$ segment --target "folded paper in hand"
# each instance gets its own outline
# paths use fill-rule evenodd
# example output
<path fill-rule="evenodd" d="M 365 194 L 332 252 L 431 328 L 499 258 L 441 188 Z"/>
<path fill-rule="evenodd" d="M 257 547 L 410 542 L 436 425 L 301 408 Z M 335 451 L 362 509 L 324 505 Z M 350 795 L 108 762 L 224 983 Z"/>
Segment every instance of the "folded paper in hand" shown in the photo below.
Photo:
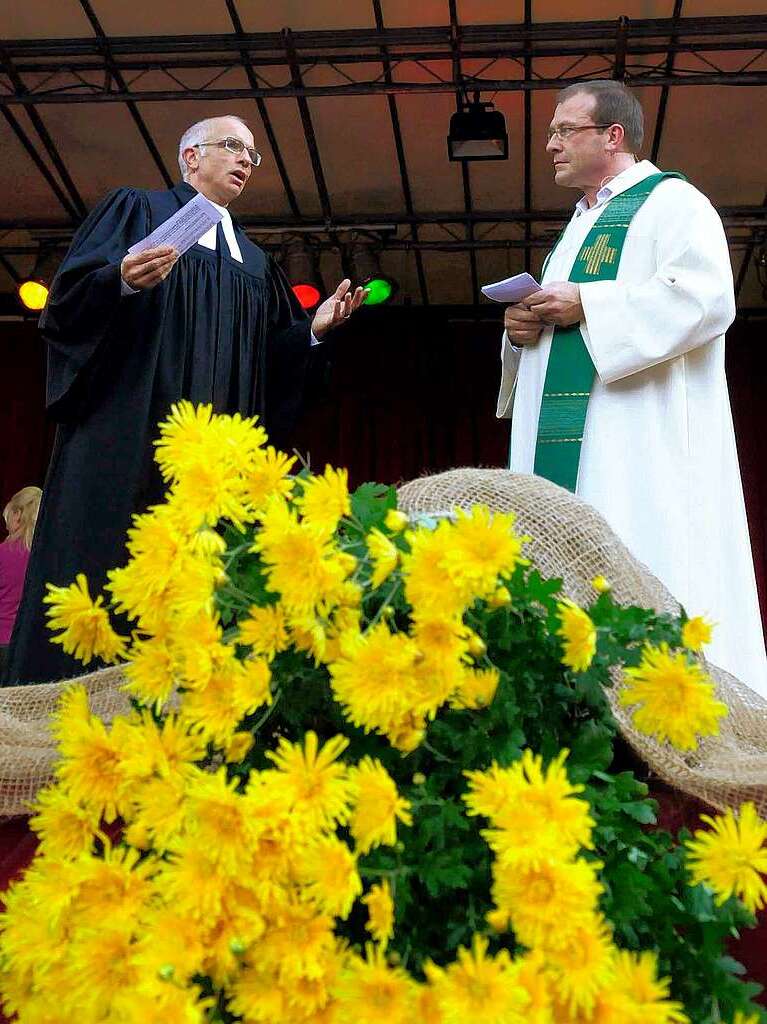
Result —
<path fill-rule="evenodd" d="M 223 219 L 223 213 L 199 192 L 194 198 L 161 224 L 146 237 L 130 247 L 127 252 L 132 255 L 140 253 L 150 248 L 161 247 L 172 247 L 182 254 L 190 248 L 213 226 Z"/>
<path fill-rule="evenodd" d="M 511 277 L 498 282 L 486 285 L 481 288 L 483 294 L 494 301 L 506 303 L 514 303 L 519 302 L 529 295 L 542 288 L 530 274 L 525 272 Z"/>

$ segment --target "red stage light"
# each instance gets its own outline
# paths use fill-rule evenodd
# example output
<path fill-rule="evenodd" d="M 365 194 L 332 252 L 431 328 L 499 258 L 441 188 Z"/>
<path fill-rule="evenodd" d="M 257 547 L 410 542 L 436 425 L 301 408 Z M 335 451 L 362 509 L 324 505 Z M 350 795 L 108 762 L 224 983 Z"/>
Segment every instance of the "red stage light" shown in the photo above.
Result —
<path fill-rule="evenodd" d="M 291 286 L 303 309 L 310 309 L 318 304 L 321 296 L 319 290 L 312 285 L 306 284 L 299 284 Z"/>

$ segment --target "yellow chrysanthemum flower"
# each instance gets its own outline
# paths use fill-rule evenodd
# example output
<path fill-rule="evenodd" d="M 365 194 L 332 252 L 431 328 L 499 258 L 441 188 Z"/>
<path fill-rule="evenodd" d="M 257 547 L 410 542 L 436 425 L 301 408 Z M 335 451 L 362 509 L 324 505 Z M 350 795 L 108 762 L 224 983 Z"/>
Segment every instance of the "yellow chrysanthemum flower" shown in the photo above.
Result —
<path fill-rule="evenodd" d="M 350 741 L 339 735 L 330 739 L 320 749 L 317 735 L 311 730 L 304 735 L 304 743 L 291 743 L 282 736 L 276 750 L 267 752 L 267 757 L 274 763 L 276 770 L 270 774 L 270 784 L 275 792 L 288 798 L 294 812 L 312 823 L 313 827 L 322 827 L 347 822 L 350 813 L 353 791 L 346 766 L 338 760 Z"/>
<path fill-rule="evenodd" d="M 294 487 L 294 481 L 289 474 L 296 461 L 296 456 L 289 456 L 269 446 L 257 453 L 253 463 L 245 477 L 245 496 L 256 511 L 261 510 L 269 499 L 274 495 L 289 497 Z"/>
<path fill-rule="evenodd" d="M 632 715 L 634 724 L 637 729 L 662 741 L 667 740 L 680 750 L 695 750 L 699 736 L 718 735 L 720 719 L 728 714 L 727 707 L 715 698 L 713 684 L 701 666 L 691 662 L 684 652 L 671 653 L 664 642 L 659 647 L 645 646 L 639 666 L 625 670 L 625 680 L 618 696 L 620 705 L 626 707 L 639 705 Z"/>
<path fill-rule="evenodd" d="M 254 653 L 264 656 L 270 661 L 280 652 L 288 647 L 288 639 L 284 611 L 279 605 L 270 605 L 262 607 L 253 606 L 249 609 L 248 616 L 239 621 L 239 633 L 238 642 L 252 647 Z"/>
<path fill-rule="evenodd" d="M 361 902 L 368 908 L 368 921 L 365 926 L 376 942 L 380 944 L 381 948 L 385 949 L 394 933 L 394 905 L 390 887 L 388 881 L 384 880 L 381 884 L 373 884 Z"/>
<path fill-rule="evenodd" d="M 38 794 L 33 807 L 34 813 L 29 822 L 29 827 L 39 836 L 41 853 L 55 860 L 72 859 L 89 852 L 92 848 L 94 837 L 99 833 L 100 813 L 92 807 L 84 807 L 74 800 L 62 786 L 52 786 L 43 790 Z"/>
<path fill-rule="evenodd" d="M 689 619 L 683 624 L 681 637 L 683 646 L 687 649 L 694 652 L 698 652 L 706 645 L 711 643 L 713 631 L 713 624 L 701 617 L 697 616 Z"/>
<path fill-rule="evenodd" d="M 496 863 L 494 868 L 493 899 L 499 911 L 508 914 L 518 940 L 530 948 L 552 948 L 566 945 L 577 928 L 591 919 L 602 891 L 597 875 L 602 865 L 596 862 L 537 859 L 534 863 L 522 858 L 520 862 Z"/>
<path fill-rule="evenodd" d="M 74 686 L 66 691 L 61 699 L 52 729 L 57 739 L 61 758 L 56 765 L 56 774 L 74 802 L 92 808 L 110 822 L 128 809 L 130 780 L 124 769 L 124 753 L 120 744 L 101 721 L 90 713 L 87 694 L 83 686 Z"/>
<path fill-rule="evenodd" d="M 343 705 L 347 716 L 354 724 L 369 731 L 376 730 L 387 733 L 418 705 L 419 696 L 415 676 L 415 666 L 419 653 L 414 641 L 402 634 L 391 633 L 386 623 L 379 623 L 363 635 L 351 630 L 340 637 L 341 658 L 329 665 L 332 689 L 336 700 Z"/>
<path fill-rule="evenodd" d="M 468 597 L 465 590 L 457 585 L 446 571 L 446 560 L 452 548 L 452 534 L 448 523 L 442 519 L 434 530 L 421 527 L 407 534 L 411 551 L 402 555 L 402 569 L 407 600 L 417 615 L 454 618 L 460 617 L 466 608 Z"/>
<path fill-rule="evenodd" d="M 400 553 L 396 547 L 380 530 L 372 529 L 366 538 L 366 543 L 373 565 L 373 571 L 371 581 L 372 587 L 377 587 L 388 578 L 397 566 Z"/>
<path fill-rule="evenodd" d="M 450 705 L 455 708 L 478 710 L 489 706 L 494 699 L 501 676 L 496 668 L 479 670 L 465 669 L 461 676 L 461 681 L 450 701 Z"/>
<path fill-rule="evenodd" d="M 486 506 L 475 506 L 470 512 L 460 509 L 456 509 L 456 520 L 449 526 L 450 545 L 444 559 L 444 565 L 454 584 L 465 593 L 467 605 L 476 597 L 488 595 L 495 590 L 498 578 L 510 576 L 518 564 L 526 564 L 527 560 L 522 558 L 522 545 L 527 538 L 520 537 L 514 529 L 515 514 L 490 511 Z"/>
<path fill-rule="evenodd" d="M 173 404 L 170 414 L 160 425 L 160 436 L 155 442 L 155 458 L 165 481 L 177 481 L 192 466 L 202 464 L 211 451 L 215 452 L 219 461 L 233 463 L 239 470 L 244 470 L 252 460 L 255 454 L 265 443 L 266 435 L 254 418 L 244 418 L 239 415 L 214 415 L 210 404 L 195 405 L 186 400 Z"/>
<path fill-rule="evenodd" d="M 556 634 L 563 638 L 564 651 L 562 657 L 562 663 L 575 671 L 581 672 L 588 669 L 596 652 L 596 629 L 589 615 L 569 599 L 557 604 L 561 624 Z"/>
<path fill-rule="evenodd" d="M 130 659 L 125 667 L 125 674 L 128 681 L 125 687 L 126 691 L 139 700 L 151 706 L 155 705 L 161 707 L 166 704 L 175 686 L 175 661 L 173 653 L 164 638 L 150 638 L 141 640 L 134 640 L 130 653 Z"/>
<path fill-rule="evenodd" d="M 412 825 L 409 802 L 399 795 L 395 783 L 378 760 L 365 757 L 357 766 L 349 770 L 349 777 L 354 789 L 354 807 L 350 822 L 350 829 L 359 853 L 366 853 L 376 845 L 394 845 L 396 841 L 396 825 L 398 820 L 407 825 Z"/>
<path fill-rule="evenodd" d="M 495 958 L 487 955 L 488 939 L 475 933 L 471 950 L 459 947 L 456 961 L 444 968 L 440 968 L 430 963 L 425 968 L 427 978 L 434 989 L 446 1024 L 464 1024 L 468 1021 L 480 1020 L 489 1024 L 527 1024 L 526 1010 L 531 1000 L 527 990 L 518 982 L 516 971 L 506 950 L 501 950 Z"/>
<path fill-rule="evenodd" d="M 403 969 L 388 965 L 382 950 L 370 944 L 366 949 L 365 959 L 355 955 L 349 955 L 336 986 L 338 1001 L 336 1010 L 338 1024 L 360 1024 L 361 1020 L 368 1024 L 412 1024 L 414 1003 L 417 991 L 415 983 Z"/>
<path fill-rule="evenodd" d="M 503 863 L 521 858 L 534 863 L 538 858 L 571 858 L 582 848 L 591 848 L 591 831 L 594 825 L 588 802 L 574 797 L 583 791 L 583 786 L 570 783 L 565 767 L 568 750 L 563 750 L 544 770 L 541 756 L 525 750 L 520 760 L 505 770 L 495 765 L 488 771 L 467 772 L 470 789 L 464 797 L 470 814 L 488 816 L 495 828 L 482 833 Z"/>
<path fill-rule="evenodd" d="M 625 1000 L 625 1024 L 689 1024 L 688 1019 L 680 1003 L 668 999 L 670 988 L 670 979 L 657 977 L 657 958 L 655 953 L 650 951 L 635 953 L 616 949 L 613 963 L 614 979 L 609 988 L 619 993 Z"/>
<path fill-rule="evenodd" d="M 299 522 L 295 513 L 282 498 L 270 500 L 262 516 L 262 526 L 254 541 L 253 548 L 260 553 L 266 568 L 269 590 L 280 595 L 284 606 L 289 612 L 309 613 L 323 602 L 338 603 L 334 600 L 356 564 L 354 558 L 346 559 L 328 540 L 326 536 Z"/>
<path fill-rule="evenodd" d="M 356 898 L 362 891 L 362 885 L 357 869 L 356 858 L 345 842 L 334 835 L 320 837 L 306 847 L 298 857 L 298 877 L 306 894 L 325 913 L 334 917 L 347 918 Z"/>
<path fill-rule="evenodd" d="M 717 903 L 721 904 L 734 894 L 753 913 L 767 904 L 767 884 L 762 876 L 767 874 L 767 823 L 760 818 L 753 803 L 747 802 L 740 806 L 737 818 L 730 807 L 725 813 L 714 818 L 703 814 L 701 819 L 712 827 L 712 831 L 696 830 L 694 839 L 687 841 L 687 862 L 694 882 L 706 884 L 716 893 Z"/>
<path fill-rule="evenodd" d="M 117 634 L 112 627 L 101 596 L 93 600 L 90 596 L 85 574 L 78 574 L 75 582 L 66 587 L 47 584 L 47 592 L 42 601 L 51 606 L 46 610 L 48 628 L 52 631 L 60 629 L 64 631 L 51 638 L 52 642 L 60 644 L 66 652 L 85 664 L 96 657 L 108 663 L 115 663 L 126 655 L 126 640 Z"/>
<path fill-rule="evenodd" d="M 591 584 L 595 591 L 601 594 L 611 590 L 611 583 L 602 575 L 597 575 L 592 579 Z"/>
<path fill-rule="evenodd" d="M 604 919 L 594 914 L 570 933 L 567 944 L 547 951 L 547 973 L 554 986 L 558 1001 L 564 1004 L 572 1015 L 581 1011 L 587 1018 L 593 1011 L 598 993 L 607 986 L 613 977 L 614 955 L 611 933 Z"/>
<path fill-rule="evenodd" d="M 295 504 L 299 509 L 304 523 L 326 536 L 330 536 L 335 530 L 341 518 L 351 515 L 351 504 L 348 489 L 348 473 L 347 469 L 337 470 L 328 465 L 322 475 L 298 480 L 303 489 L 301 494 L 295 498 Z"/>

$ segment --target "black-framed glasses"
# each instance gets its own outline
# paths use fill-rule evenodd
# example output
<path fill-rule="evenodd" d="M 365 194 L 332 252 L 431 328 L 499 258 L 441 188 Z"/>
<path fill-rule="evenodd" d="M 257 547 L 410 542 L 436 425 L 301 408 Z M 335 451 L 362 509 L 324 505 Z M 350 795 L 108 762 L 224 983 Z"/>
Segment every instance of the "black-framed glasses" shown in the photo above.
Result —
<path fill-rule="evenodd" d="M 612 126 L 612 123 L 608 124 L 593 124 L 577 126 L 569 125 L 562 125 L 555 127 L 550 127 L 547 132 L 547 141 L 551 141 L 555 136 L 563 141 L 570 137 L 573 133 L 591 129 L 603 130 Z"/>
<path fill-rule="evenodd" d="M 229 137 L 219 140 L 209 140 L 196 144 L 196 146 L 213 145 L 225 149 L 233 154 L 240 155 L 246 151 L 252 165 L 256 167 L 260 165 L 262 157 L 260 153 L 255 149 L 247 146 L 239 139 L 235 137 Z"/>

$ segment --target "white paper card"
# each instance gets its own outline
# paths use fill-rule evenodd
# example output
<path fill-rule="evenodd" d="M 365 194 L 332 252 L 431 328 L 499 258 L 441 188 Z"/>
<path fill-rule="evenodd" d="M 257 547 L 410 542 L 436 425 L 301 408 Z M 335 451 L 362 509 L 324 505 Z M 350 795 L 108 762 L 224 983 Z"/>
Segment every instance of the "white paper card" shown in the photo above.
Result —
<path fill-rule="evenodd" d="M 147 249 L 162 246 L 174 247 L 181 255 L 193 245 L 212 227 L 224 218 L 222 212 L 199 192 L 195 197 L 143 239 L 131 246 L 127 252 L 132 255 L 143 252 Z"/>
<path fill-rule="evenodd" d="M 511 277 L 498 282 L 486 285 L 481 288 L 483 294 L 494 301 L 506 303 L 517 303 L 536 291 L 541 290 L 541 286 L 530 274 L 525 272 Z"/>

